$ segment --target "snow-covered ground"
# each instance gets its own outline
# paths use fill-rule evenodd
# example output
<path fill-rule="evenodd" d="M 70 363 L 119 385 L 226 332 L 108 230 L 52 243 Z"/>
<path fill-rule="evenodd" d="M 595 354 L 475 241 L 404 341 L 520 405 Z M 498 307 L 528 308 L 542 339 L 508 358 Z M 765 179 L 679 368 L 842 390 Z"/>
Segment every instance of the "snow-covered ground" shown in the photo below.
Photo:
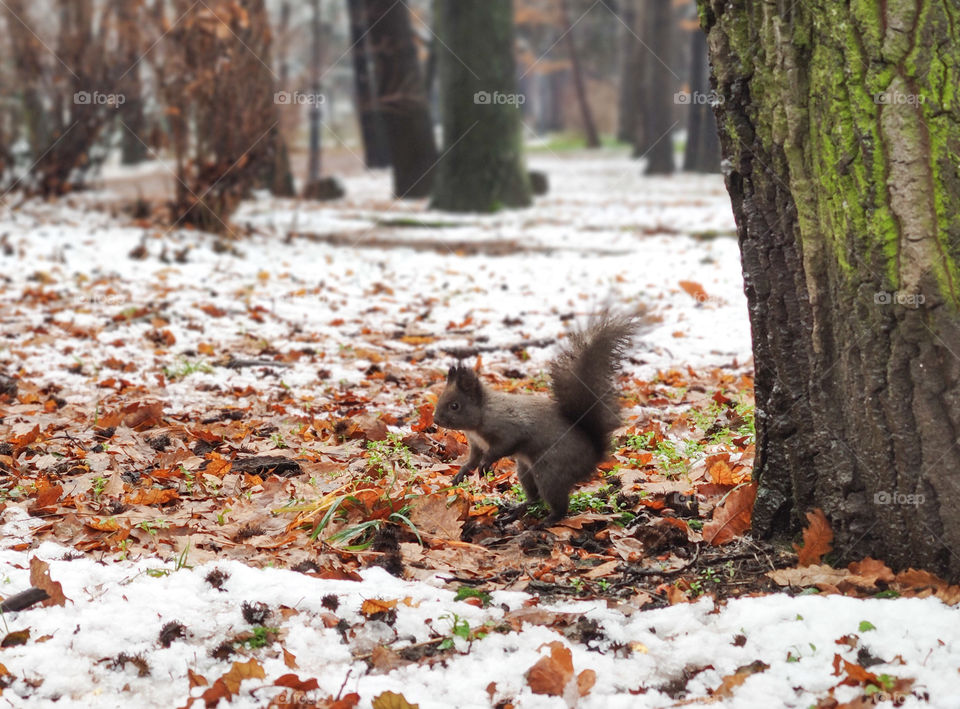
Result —
<path fill-rule="evenodd" d="M 28 203 L 16 211 L 0 210 L 0 369 L 39 386 L 55 384 L 69 403 L 95 409 L 99 382 L 112 372 L 134 384 L 153 385 L 160 370 L 229 353 L 287 352 L 308 347 L 322 355 L 326 375 L 291 357 L 282 376 L 293 397 L 322 396 L 325 387 L 359 380 L 377 357 L 467 345 L 511 345 L 562 334 L 568 315 L 584 316 L 603 303 L 644 308 L 654 319 L 630 365 L 642 377 L 658 370 L 749 362 L 749 334 L 732 214 L 719 176 L 646 179 L 625 156 L 540 156 L 530 162 L 550 175 L 552 191 L 531 209 L 484 216 L 458 216 L 427 212 L 421 203 L 394 203 L 384 172 L 347 179 L 348 199 L 327 206 L 265 197 L 244 205 L 233 221 L 254 234 L 234 241 L 183 230 L 168 231 L 89 209 L 104 195 L 81 195 L 54 204 Z M 265 602 L 278 634 L 251 655 L 263 671 L 242 681 L 228 706 L 261 707 L 282 690 L 273 681 L 288 674 L 317 681 L 311 702 L 357 691 L 361 708 L 385 691 L 398 692 L 420 707 L 565 707 L 578 701 L 532 693 L 526 675 L 556 640 L 572 650 L 573 673 L 595 670 L 596 681 L 578 707 L 664 707 L 682 704 L 665 693 L 672 684 L 686 687 L 691 698 L 727 708 L 813 707 L 847 677 L 835 655 L 858 665 L 877 657 L 870 672 L 915 680 L 876 705 L 960 707 L 960 615 L 934 598 L 887 600 L 772 595 L 715 605 L 708 600 L 648 612 L 594 601 L 546 605 L 524 621 L 520 609 L 537 609 L 528 594 L 498 591 L 487 609 L 456 600 L 437 583 L 401 581 L 374 567 L 360 581 L 321 579 L 281 569 L 254 569 L 229 560 L 180 570 L 170 561 L 63 560 L 70 550 L 46 543 L 31 549 L 31 522 L 19 504 L 9 503 L 2 512 L 0 594 L 8 596 L 29 586 L 30 557 L 46 560 L 69 602 L 4 616 L 5 631 L 31 630 L 27 643 L 0 649 L 2 704 L 57 707 L 186 706 L 245 656 L 215 660 L 210 651 L 249 629 L 240 604 Z M 242 388 L 257 384 L 257 370 L 216 368 L 165 384 L 166 412 L 201 410 L 212 385 Z M 450 634 L 460 655 L 371 672 L 361 656 L 388 642 L 396 649 L 430 639 L 432 631 Z M 565 638 L 555 615 L 564 612 L 598 622 L 598 634 L 590 646 Z M 451 632 L 459 618 L 473 629 L 511 619 L 520 628 L 467 641 Z M 360 607 L 371 598 L 397 602 L 395 623 L 371 619 Z M 172 620 L 183 624 L 185 635 L 162 647 L 159 631 Z M 529 368 L 545 365 L 552 350 L 531 347 Z M 839 685 L 834 694 L 841 702 L 861 695 L 862 688 Z M 737 669 L 758 661 L 769 666 L 730 682 Z M 204 579 L 216 568 L 228 575 L 219 591 Z M 440 357 L 410 367 L 445 367 L 450 358 Z M 507 352 L 491 352 L 484 362 L 509 363 Z"/>

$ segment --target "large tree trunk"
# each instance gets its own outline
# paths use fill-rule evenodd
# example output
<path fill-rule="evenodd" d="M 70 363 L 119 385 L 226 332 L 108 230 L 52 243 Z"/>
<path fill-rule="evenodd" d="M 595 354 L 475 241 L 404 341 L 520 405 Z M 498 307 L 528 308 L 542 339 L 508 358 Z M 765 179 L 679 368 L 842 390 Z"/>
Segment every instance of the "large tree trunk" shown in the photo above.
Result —
<path fill-rule="evenodd" d="M 644 98 L 648 108 L 644 120 L 642 142 L 637 143 L 635 149 L 637 156 L 647 158 L 646 174 L 669 174 L 675 171 L 672 138 L 672 133 L 676 123 L 673 117 L 674 93 L 676 86 L 676 76 L 664 62 L 669 59 L 672 44 L 673 20 L 671 0 L 650 0 L 645 19 L 644 32 L 647 54 L 644 59 L 645 85 L 649 87 L 649 95 Z"/>
<path fill-rule="evenodd" d="M 760 3 L 743 0 L 699 0 L 714 69 L 723 154 L 731 162 L 727 183 L 737 220 L 756 364 L 757 452 L 755 473 L 760 484 L 753 524 L 758 533 L 790 534 L 804 511 L 820 506 L 831 520 L 839 560 L 875 555 L 897 568 L 919 565 L 960 580 L 960 451 L 960 320 L 959 316 L 960 186 L 955 158 L 960 152 L 960 106 L 955 98 L 960 79 L 960 27 L 952 0 L 920 0 L 908 3 L 850 3 L 845 0 L 810 0 L 800 3 Z"/>
<path fill-rule="evenodd" d="M 523 164 L 521 124 L 515 65 L 512 0 L 437 0 L 435 7 L 436 26 L 441 45 L 438 56 L 445 150 L 438 169 L 432 207 L 451 211 L 492 211 L 502 206 L 528 206 L 531 201 L 530 184 Z"/>
<path fill-rule="evenodd" d="M 383 124 L 374 89 L 367 37 L 366 13 L 364 0 L 347 0 L 352 45 L 351 52 L 353 67 L 355 102 L 364 150 L 365 165 L 370 168 L 381 168 L 390 166 L 390 155 Z"/>
<path fill-rule="evenodd" d="M 570 61 L 575 93 L 583 124 L 587 148 L 599 148 L 601 143 L 587 95 L 587 90 L 581 64 L 574 37 L 574 27 L 569 8 L 569 0 L 560 0 L 561 24 L 565 28 L 564 37 Z"/>
<path fill-rule="evenodd" d="M 408 8 L 405 3 L 394 0 L 366 0 L 367 20 L 372 53 L 374 57 L 378 100 L 390 149 L 393 168 L 394 194 L 400 198 L 429 196 L 432 184 L 432 173 L 437 161 L 437 154 L 423 77 L 419 62 Z"/>
<path fill-rule="evenodd" d="M 684 171 L 714 173 L 720 171 L 720 147 L 716 121 L 711 103 L 716 102 L 716 96 L 709 92 L 707 48 L 705 38 L 701 32 L 691 31 L 691 67 L 690 78 L 691 100 L 687 105 L 689 112 L 687 127 L 687 137 L 683 167 Z"/>

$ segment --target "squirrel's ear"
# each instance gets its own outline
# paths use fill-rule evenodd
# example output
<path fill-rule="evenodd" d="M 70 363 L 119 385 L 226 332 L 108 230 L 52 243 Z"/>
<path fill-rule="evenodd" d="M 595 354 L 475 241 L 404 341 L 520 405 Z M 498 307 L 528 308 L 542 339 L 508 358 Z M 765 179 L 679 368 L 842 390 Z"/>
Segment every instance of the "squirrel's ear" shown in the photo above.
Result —
<path fill-rule="evenodd" d="M 469 396 L 479 398 L 482 394 L 482 387 L 479 378 L 474 370 L 466 367 L 459 367 L 456 373 L 456 387 Z"/>
<path fill-rule="evenodd" d="M 452 383 L 457 377 L 458 369 L 460 368 L 459 365 L 451 365 L 448 371 L 447 378 L 447 383 Z"/>

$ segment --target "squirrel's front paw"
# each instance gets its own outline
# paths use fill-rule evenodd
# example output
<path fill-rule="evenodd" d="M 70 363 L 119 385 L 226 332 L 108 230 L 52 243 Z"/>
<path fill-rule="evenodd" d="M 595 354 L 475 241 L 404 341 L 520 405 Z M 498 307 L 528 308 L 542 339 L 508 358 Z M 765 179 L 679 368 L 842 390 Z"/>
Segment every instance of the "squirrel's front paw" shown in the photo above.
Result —
<path fill-rule="evenodd" d="M 467 474 L 471 472 L 471 468 L 467 466 L 462 466 L 454 477 L 452 481 L 452 485 L 458 485 L 463 481 Z"/>

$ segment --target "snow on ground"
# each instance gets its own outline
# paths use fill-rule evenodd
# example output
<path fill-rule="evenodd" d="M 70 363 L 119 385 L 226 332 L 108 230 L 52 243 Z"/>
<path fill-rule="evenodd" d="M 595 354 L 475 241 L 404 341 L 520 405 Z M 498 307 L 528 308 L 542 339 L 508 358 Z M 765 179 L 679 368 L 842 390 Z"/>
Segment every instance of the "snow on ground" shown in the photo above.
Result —
<path fill-rule="evenodd" d="M 422 203 L 389 201 L 389 174 L 373 173 L 346 180 L 350 199 L 327 206 L 289 200 L 261 199 L 243 206 L 234 221 L 257 230 L 254 236 L 231 245 L 240 255 L 224 252 L 224 241 L 182 230 L 165 231 L 129 226 L 83 207 L 30 203 L 16 212 L 0 213 L 5 248 L 0 260 L 6 283 L 0 294 L 7 336 L 32 356 L 38 384 L 70 382 L 69 402 L 95 399 L 95 378 L 63 373 L 78 362 L 93 366 L 112 357 L 135 364 L 123 377 L 134 384 L 150 382 L 161 367 L 174 367 L 203 343 L 267 342 L 282 350 L 323 343 L 333 382 L 360 380 L 370 361 L 342 361 L 341 345 L 364 339 L 362 330 L 436 336 L 444 346 L 466 345 L 479 335 L 492 345 L 555 337 L 567 329 L 561 314 L 585 315 L 603 303 L 647 309 L 662 320 L 639 343 L 640 376 L 687 364 L 699 367 L 749 360 L 749 331 L 730 205 L 719 176 L 685 176 L 656 180 L 639 177 L 636 163 L 623 157 L 557 159 L 550 156 L 533 162 L 552 179 L 552 191 L 532 208 L 479 217 L 428 213 Z M 44 290 L 45 303 L 65 308 L 75 326 L 99 328 L 82 350 L 60 351 L 32 333 L 47 311 L 15 308 L 24 287 L 32 283 Z M 255 372 L 220 370 L 196 376 L 182 395 L 197 404 L 195 383 L 241 387 L 255 383 Z M 165 318 L 177 344 L 160 353 L 141 346 L 155 316 Z M 318 385 L 315 370 L 294 364 L 283 379 L 296 395 Z M 699 303 L 679 286 L 680 281 L 698 282 L 706 292 Z M 543 366 L 553 353 L 548 349 L 530 350 L 535 363 Z M 140 261 L 126 257 L 141 243 L 148 254 Z M 148 308 L 150 317 L 121 318 L 139 308 Z M 413 348 L 401 342 L 390 342 L 393 352 Z M 203 309 L 223 310 L 226 316 L 211 318 Z M 469 323 L 448 335 L 449 323 Z M 75 201 L 84 206 L 93 198 L 84 194 Z M 504 326 L 504 318 L 521 318 L 518 324 Z M 265 316 L 253 319 L 247 315 L 262 308 Z M 171 412 L 187 403 L 172 400 Z"/>
<path fill-rule="evenodd" d="M 849 598 L 775 595 L 734 600 L 719 608 L 708 600 L 651 611 L 607 607 L 604 602 L 568 602 L 550 606 L 549 611 L 578 613 L 597 624 L 604 638 L 586 646 L 566 642 L 554 628 L 529 623 L 519 632 L 494 632 L 469 644 L 459 637 L 454 640 L 458 653 L 440 664 L 413 664 L 385 673 L 368 673 L 364 662 L 352 659 L 386 642 L 401 646 L 428 640 L 432 629 L 449 634 L 454 614 L 473 628 L 496 624 L 527 601 L 526 593 L 494 592 L 492 605 L 485 610 L 453 599 L 453 593 L 427 584 L 402 582 L 377 567 L 362 571 L 363 581 L 323 580 L 284 570 L 251 568 L 230 560 L 181 570 L 156 561 L 102 564 L 87 558 L 63 560 L 68 550 L 46 542 L 31 553 L 50 563 L 50 575 L 63 585 L 67 605 L 10 614 L 3 619 L 9 631 L 29 628 L 34 642 L 0 650 L 0 661 L 17 678 L 0 698 L 7 706 L 106 707 L 131 706 L 183 707 L 206 688 L 189 689 L 187 668 L 213 682 L 230 666 L 209 654 L 218 644 L 251 627 L 241 615 L 242 602 L 262 602 L 295 610 L 267 622 L 279 628 L 282 639 L 255 653 L 267 679 L 246 679 L 229 707 L 263 707 L 282 690 L 271 682 L 286 673 L 318 680 L 313 700 L 357 691 L 365 708 L 380 692 L 395 691 L 424 709 L 489 707 L 505 699 L 524 709 L 565 707 L 563 699 L 533 694 L 524 675 L 545 654 L 544 645 L 558 640 L 571 649 L 575 673 L 593 669 L 598 680 L 577 707 L 639 709 L 677 705 L 662 689 L 691 671 L 700 672 L 686 683 L 692 697 L 704 697 L 740 668 L 760 660 L 770 668 L 747 677 L 730 698 L 712 702 L 715 706 L 756 709 L 812 706 L 843 678 L 832 675 L 836 653 L 855 664 L 859 655 L 845 643 L 859 635 L 860 651 L 885 660 L 869 669 L 875 673 L 916 679 L 911 692 L 929 695 L 929 703 L 905 693 L 900 707 L 960 707 L 956 669 L 960 656 L 960 614 L 935 599 L 861 600 Z M 19 542 L 28 523 L 9 507 L 0 552 L 0 589 L 19 589 L 30 585 L 25 553 L 9 549 Z M 364 618 L 359 609 L 366 599 L 399 600 L 395 626 Z M 184 624 L 187 633 L 164 649 L 157 640 L 162 627 L 173 620 Z M 151 675 L 140 678 L 136 666 L 110 666 L 121 651 L 145 660 Z M 214 589 L 204 578 L 215 568 L 228 575 L 221 590 Z M 860 694 L 853 687 L 840 687 L 835 694 L 842 702 Z M 357 629 L 343 634 L 332 625 L 331 616 Z M 331 593 L 340 603 L 332 613 L 322 602 Z M 296 669 L 286 664 L 282 649 L 295 657 Z M 495 682 L 492 700 L 487 687 Z"/>
<path fill-rule="evenodd" d="M 531 165 L 550 174 L 552 190 L 531 209 L 483 216 L 456 216 L 427 212 L 421 203 L 393 203 L 386 173 L 347 179 L 348 199 L 328 206 L 262 198 L 243 206 L 235 221 L 255 234 L 232 243 L 180 229 L 166 232 L 88 209 L 96 195 L 0 212 L 0 305 L 5 343 L 0 350 L 0 369 L 26 370 L 32 382 L 59 384 L 67 401 L 95 406 L 99 363 L 111 357 L 134 364 L 122 377 L 148 385 L 156 372 L 213 344 L 225 351 L 237 344 L 267 343 L 282 351 L 310 343 L 325 353 L 331 382 L 359 380 L 370 360 L 343 356 L 344 346 L 362 342 L 395 353 L 414 346 L 382 333 L 431 336 L 441 345 L 511 344 L 563 333 L 565 314 L 585 315 L 602 302 L 645 308 L 659 319 L 638 345 L 636 371 L 650 377 L 660 368 L 703 367 L 749 360 L 749 330 L 729 203 L 719 176 L 642 179 L 635 163 L 621 156 L 534 157 Z M 231 666 L 210 656 L 211 648 L 249 627 L 239 611 L 244 600 L 299 611 L 274 620 L 298 668 L 285 664 L 278 640 L 257 654 L 267 678 L 245 680 L 231 706 L 264 707 L 278 690 L 272 681 L 289 672 L 319 681 L 318 698 L 356 690 L 363 708 L 385 689 L 400 692 L 421 707 L 488 707 L 506 699 L 523 708 L 568 706 L 564 700 L 531 693 L 524 675 L 544 653 L 543 644 L 564 638 L 554 629 L 533 623 L 472 642 L 454 639 L 462 654 L 440 664 L 416 663 L 385 674 L 371 674 L 353 656 L 392 640 L 398 647 L 428 639 L 431 628 L 449 632 L 454 614 L 476 628 L 530 602 L 527 594 L 498 592 L 487 610 L 465 604 L 431 583 L 404 583 L 373 567 L 358 581 L 323 580 L 288 571 L 223 562 L 177 570 L 171 562 L 64 560 L 67 550 L 48 543 L 30 550 L 29 521 L 20 507 L 10 503 L 3 512 L 0 593 L 10 595 L 29 586 L 29 556 L 45 559 L 70 600 L 65 607 L 36 608 L 2 618 L 8 631 L 30 628 L 31 642 L 0 650 L 0 661 L 15 678 L 0 697 L 8 706 L 185 706 L 189 693 L 187 669 L 214 681 Z M 859 662 L 844 636 L 860 635 L 860 647 L 884 662 L 869 669 L 916 681 L 902 706 L 960 707 L 960 615 L 935 599 L 865 600 L 774 595 L 713 606 L 709 600 L 649 612 L 582 601 L 549 607 L 550 612 L 573 611 L 599 623 L 603 637 L 592 649 L 570 642 L 575 672 L 594 669 L 598 681 L 579 707 L 664 707 L 676 702 L 661 690 L 693 670 L 687 689 L 704 698 L 738 668 L 758 660 L 770 666 L 711 702 L 718 707 L 811 707 L 844 678 L 834 674 L 834 655 Z M 168 412 L 202 409 L 204 384 L 244 387 L 258 376 L 253 370 L 214 369 L 167 385 Z M 364 599 L 398 599 L 396 629 L 358 614 Z M 329 385 L 294 362 L 282 377 L 296 396 Z M 151 669 L 148 678 L 104 660 L 120 653 L 141 654 Z M 358 629 L 355 636 L 328 626 L 331 612 L 320 600 L 333 593 L 340 603 L 333 615 Z M 162 648 L 157 637 L 165 622 L 183 622 L 187 635 Z M 170 346 L 144 347 L 158 317 L 176 341 Z M 61 347 L 58 321 L 90 334 Z M 204 580 L 213 567 L 230 574 L 220 592 Z M 693 298 L 679 282 L 698 282 L 708 297 Z M 536 365 L 548 361 L 550 348 L 529 351 Z M 851 699 L 859 690 L 840 686 L 835 696 Z M 49 323 L 42 305 L 60 309 Z M 127 256 L 142 243 L 145 259 Z"/>

